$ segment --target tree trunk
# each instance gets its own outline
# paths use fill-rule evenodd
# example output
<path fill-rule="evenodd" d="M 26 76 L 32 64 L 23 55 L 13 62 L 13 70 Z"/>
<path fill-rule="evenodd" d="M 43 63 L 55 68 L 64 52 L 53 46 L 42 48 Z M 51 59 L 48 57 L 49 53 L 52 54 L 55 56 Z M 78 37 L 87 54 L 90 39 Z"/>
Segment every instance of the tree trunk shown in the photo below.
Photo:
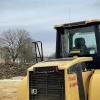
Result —
<path fill-rule="evenodd" d="M 16 58 L 13 58 L 13 63 L 15 63 Z"/>

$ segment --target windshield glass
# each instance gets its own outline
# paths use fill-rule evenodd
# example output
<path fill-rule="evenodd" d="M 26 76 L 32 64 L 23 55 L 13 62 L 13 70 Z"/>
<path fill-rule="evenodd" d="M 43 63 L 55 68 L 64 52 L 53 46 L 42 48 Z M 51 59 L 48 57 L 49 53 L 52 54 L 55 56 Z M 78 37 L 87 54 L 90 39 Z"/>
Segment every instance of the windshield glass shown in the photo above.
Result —
<path fill-rule="evenodd" d="M 65 29 L 65 33 L 61 35 L 62 52 L 62 55 L 63 57 L 68 56 L 72 53 L 72 51 L 78 52 L 79 55 L 83 55 L 96 54 L 97 52 L 97 48 L 96 44 L 95 33 L 94 26 L 90 26 L 88 27 L 79 28 L 71 29 Z"/>

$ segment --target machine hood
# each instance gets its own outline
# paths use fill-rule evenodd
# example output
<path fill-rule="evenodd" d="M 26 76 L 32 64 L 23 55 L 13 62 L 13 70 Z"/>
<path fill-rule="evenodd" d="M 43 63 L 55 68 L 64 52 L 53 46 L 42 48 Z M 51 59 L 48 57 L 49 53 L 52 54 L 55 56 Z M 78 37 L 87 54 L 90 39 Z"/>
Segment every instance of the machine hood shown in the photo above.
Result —
<path fill-rule="evenodd" d="M 33 71 L 33 68 L 36 67 L 46 67 L 51 66 L 49 67 L 56 66 L 57 66 L 59 70 L 62 69 L 67 69 L 76 64 L 82 62 L 91 61 L 94 59 L 91 57 L 74 57 L 72 58 L 67 58 L 59 59 L 55 59 L 53 60 L 40 62 L 32 66 L 27 70 L 29 71 Z"/>

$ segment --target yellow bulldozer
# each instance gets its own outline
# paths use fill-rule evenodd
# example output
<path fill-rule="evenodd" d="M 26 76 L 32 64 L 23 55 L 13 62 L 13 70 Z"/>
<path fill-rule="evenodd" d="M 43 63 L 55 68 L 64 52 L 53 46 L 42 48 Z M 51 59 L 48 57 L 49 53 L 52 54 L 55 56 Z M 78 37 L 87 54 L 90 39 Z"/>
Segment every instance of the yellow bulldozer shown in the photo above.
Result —
<path fill-rule="evenodd" d="M 39 51 L 38 42 L 35 42 L 35 47 L 37 47 L 38 54 L 40 55 L 41 61 L 30 67 L 27 71 L 27 75 L 22 81 L 18 90 L 18 100 L 100 100 L 100 20 L 86 20 L 88 21 L 84 21 L 69 23 L 65 24 L 57 25 L 54 27 L 57 31 L 56 42 L 56 50 L 55 59 L 51 59 L 44 61 L 43 60 L 43 52 L 41 55 L 40 51 L 42 51 L 42 49 Z M 42 48 L 42 44 L 41 47 Z"/>

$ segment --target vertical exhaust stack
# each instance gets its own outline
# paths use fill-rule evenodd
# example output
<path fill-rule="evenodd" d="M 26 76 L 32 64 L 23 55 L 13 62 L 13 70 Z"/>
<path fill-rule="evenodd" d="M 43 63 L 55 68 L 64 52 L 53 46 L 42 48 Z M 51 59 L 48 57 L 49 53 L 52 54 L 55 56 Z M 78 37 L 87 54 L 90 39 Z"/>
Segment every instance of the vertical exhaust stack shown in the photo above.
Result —
<path fill-rule="evenodd" d="M 36 62 L 36 63 L 40 62 L 44 60 L 43 52 L 43 48 L 42 43 L 41 41 L 34 41 L 36 42 L 32 42 L 35 50 L 35 58 L 34 58 Z"/>

